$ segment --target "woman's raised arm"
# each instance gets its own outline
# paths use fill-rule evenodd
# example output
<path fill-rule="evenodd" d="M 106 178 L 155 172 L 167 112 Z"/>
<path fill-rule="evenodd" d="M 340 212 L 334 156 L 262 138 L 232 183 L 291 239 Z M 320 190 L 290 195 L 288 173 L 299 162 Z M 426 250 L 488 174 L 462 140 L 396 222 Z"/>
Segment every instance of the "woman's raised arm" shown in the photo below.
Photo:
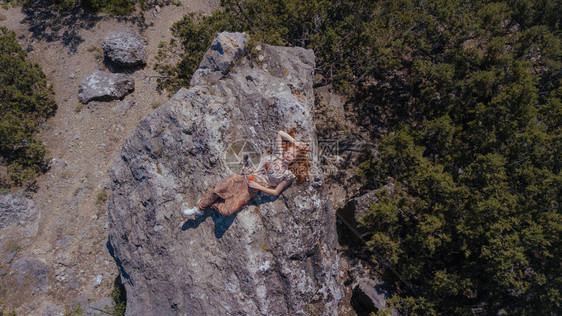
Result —
<path fill-rule="evenodd" d="M 283 139 L 284 139 L 290 142 L 292 142 L 295 140 L 288 134 L 280 130 L 277 134 L 273 150 L 273 154 L 276 155 L 280 156 L 283 154 L 282 143 Z"/>
<path fill-rule="evenodd" d="M 280 138 L 285 140 L 291 143 L 295 143 L 296 141 L 292 136 L 285 132 L 281 130 L 278 132 L 278 136 L 277 139 L 279 140 Z"/>
<path fill-rule="evenodd" d="M 308 150 L 309 146 L 305 143 L 298 141 L 289 134 L 281 130 L 278 133 L 276 140 L 276 144 L 275 148 L 279 154 L 282 154 L 282 148 L 281 143 L 282 145 L 282 140 L 285 140 L 297 146 L 299 149 L 304 150 Z"/>

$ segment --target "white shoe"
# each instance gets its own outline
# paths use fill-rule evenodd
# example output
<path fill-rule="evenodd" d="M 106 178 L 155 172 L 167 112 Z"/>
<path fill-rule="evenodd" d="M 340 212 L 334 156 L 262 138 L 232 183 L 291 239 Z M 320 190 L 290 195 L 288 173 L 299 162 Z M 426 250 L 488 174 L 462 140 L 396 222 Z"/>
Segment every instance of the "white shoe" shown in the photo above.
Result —
<path fill-rule="evenodd" d="M 197 207 L 192 207 L 194 208 L 185 209 L 183 210 L 183 214 L 187 216 L 193 216 L 191 215 L 200 216 L 204 214 L 204 212 L 203 211 L 198 209 Z"/>

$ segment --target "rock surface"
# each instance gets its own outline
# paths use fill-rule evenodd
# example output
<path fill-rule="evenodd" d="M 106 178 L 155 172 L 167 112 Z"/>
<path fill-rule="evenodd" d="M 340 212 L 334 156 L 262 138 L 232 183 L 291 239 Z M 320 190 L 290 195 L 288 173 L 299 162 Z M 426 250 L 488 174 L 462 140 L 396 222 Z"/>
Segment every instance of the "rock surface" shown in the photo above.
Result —
<path fill-rule="evenodd" d="M 103 42 L 102 47 L 105 57 L 114 65 L 120 67 L 133 67 L 147 64 L 146 63 L 147 58 L 146 49 L 146 40 L 134 30 L 129 29 L 110 34 Z"/>
<path fill-rule="evenodd" d="M 20 288 L 32 289 L 30 293 L 24 293 L 27 295 L 34 295 L 41 292 L 46 292 L 49 287 L 49 275 L 51 268 L 46 264 L 40 260 L 29 258 L 23 258 L 14 262 L 11 268 L 17 273 L 17 282 Z"/>
<path fill-rule="evenodd" d="M 37 218 L 40 211 L 33 201 L 17 194 L 8 194 L 6 195 L 0 196 L 0 229 L 19 226 L 24 228 L 20 230 L 24 238 L 34 237 L 37 233 Z"/>
<path fill-rule="evenodd" d="M 125 140 L 120 156 L 110 168 L 112 196 L 109 205 L 109 247 L 119 267 L 127 295 L 127 315 L 335 315 L 343 293 L 339 272 L 334 211 L 329 204 L 322 182 L 322 175 L 313 175 L 310 181 L 300 185 L 293 184 L 278 198 L 259 196 L 254 203 L 227 218 L 209 210 L 202 218 L 186 220 L 181 214 L 182 206 L 193 206 L 204 193 L 229 175 L 226 152 L 238 140 L 249 140 L 262 152 L 271 149 L 277 130 L 297 127 L 296 137 L 313 145 L 311 174 L 318 170 L 315 127 L 311 113 L 314 102 L 312 84 L 315 56 L 309 49 L 264 46 L 264 62 L 257 62 L 233 53 L 227 75 L 220 68 L 198 73 L 189 90 L 182 89 L 167 103 L 139 123 L 137 129 Z M 223 46 L 231 35 L 223 33 L 219 40 Z M 208 55 L 201 64 L 211 60 Z"/>
<path fill-rule="evenodd" d="M 126 75 L 122 74 L 113 74 L 108 72 L 96 71 L 87 76 L 81 81 L 79 89 L 78 98 L 82 103 L 87 103 L 91 101 L 109 101 L 117 99 L 121 99 L 128 94 L 134 91 L 135 83 L 133 79 Z"/>
<path fill-rule="evenodd" d="M 359 316 L 363 315 L 367 316 L 374 312 L 380 311 L 384 312 L 385 311 L 390 310 L 391 315 L 399 315 L 395 310 L 389 308 L 386 302 L 390 297 L 379 280 L 368 278 L 362 278 L 357 281 L 353 288 L 353 295 L 351 301 L 352 305 Z"/>
<path fill-rule="evenodd" d="M 350 276 L 352 280 L 351 288 L 353 289 L 353 295 L 351 299 L 351 304 L 358 316 L 367 316 L 377 312 L 386 312 L 393 316 L 399 315 L 394 308 L 390 308 L 386 301 L 392 297 L 387 285 L 378 279 L 373 277 L 366 272 L 367 263 L 357 259 L 353 259 L 352 267 L 349 271 Z"/>
<path fill-rule="evenodd" d="M 370 234 L 369 229 L 359 224 L 364 216 L 368 213 L 370 208 L 372 204 L 379 201 L 379 195 L 384 192 L 392 193 L 394 189 L 393 180 L 389 178 L 387 183 L 379 189 L 369 191 L 362 195 L 352 199 L 348 203 L 349 211 L 353 214 L 350 214 L 352 218 L 349 222 L 353 225 L 355 230 L 362 236 L 360 237 L 365 237 Z M 344 214 L 347 209 L 344 208 L 339 212 Z"/>
<path fill-rule="evenodd" d="M 112 298 L 106 297 L 100 299 L 96 301 L 94 301 L 90 298 L 94 295 L 86 293 L 79 293 L 74 299 L 71 305 L 71 309 L 81 310 L 83 311 L 81 315 L 89 316 L 100 315 L 113 315 L 114 304 Z"/>
<path fill-rule="evenodd" d="M 249 38 L 246 33 L 237 33 L 223 32 L 216 35 L 210 47 L 210 48 L 204 56 L 198 68 L 192 77 L 191 86 L 200 84 L 204 86 L 206 82 L 217 80 L 228 73 L 234 64 L 244 52 L 244 44 Z M 211 78 L 208 77 L 212 74 Z"/>

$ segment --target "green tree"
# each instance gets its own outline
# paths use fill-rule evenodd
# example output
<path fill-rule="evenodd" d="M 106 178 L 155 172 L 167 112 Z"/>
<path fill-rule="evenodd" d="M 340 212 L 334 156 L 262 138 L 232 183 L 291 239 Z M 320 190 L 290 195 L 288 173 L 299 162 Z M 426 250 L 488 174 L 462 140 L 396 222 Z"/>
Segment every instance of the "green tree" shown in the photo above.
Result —
<path fill-rule="evenodd" d="M 3 164 L 7 165 L 12 179 L 17 185 L 34 177 L 43 170 L 46 162 L 46 150 L 40 141 L 34 138 L 39 124 L 55 113 L 57 106 L 54 100 L 52 86 L 48 84 L 46 77 L 38 65 L 25 60 L 26 54 L 16 41 L 15 34 L 4 27 L 0 27 L 0 34 L 0 154 Z"/>
<path fill-rule="evenodd" d="M 417 314 L 447 313 L 470 314 L 474 308 L 493 314 L 503 309 L 510 314 L 558 314 L 562 307 L 556 298 L 562 288 L 561 269 L 557 261 L 561 251 L 559 237 L 562 227 L 559 202 L 562 181 L 558 156 L 560 152 L 560 39 L 559 21 L 555 23 L 536 7 L 529 8 L 524 22 L 518 6 L 508 1 L 459 3 L 452 1 L 442 7 L 436 2 L 426 2 L 417 20 L 418 35 L 405 43 L 417 54 L 418 59 L 400 66 L 409 73 L 405 81 L 411 92 L 410 115 L 402 116 L 411 127 L 400 127 L 387 120 L 391 133 L 382 138 L 379 157 L 363 165 L 376 171 L 364 170 L 364 174 L 374 174 L 372 187 L 390 177 L 396 181 L 393 193 L 375 201 L 362 223 L 374 232 L 367 246 L 381 254 L 392 253 L 397 255 L 388 259 L 414 290 L 404 290 L 396 280 L 397 295 L 391 301 L 403 312 Z M 457 21 L 470 21 L 470 25 L 452 29 L 450 22 L 453 17 Z M 394 220 L 381 228 L 382 217 Z M 426 50 L 425 42 L 432 46 L 430 55 Z"/>

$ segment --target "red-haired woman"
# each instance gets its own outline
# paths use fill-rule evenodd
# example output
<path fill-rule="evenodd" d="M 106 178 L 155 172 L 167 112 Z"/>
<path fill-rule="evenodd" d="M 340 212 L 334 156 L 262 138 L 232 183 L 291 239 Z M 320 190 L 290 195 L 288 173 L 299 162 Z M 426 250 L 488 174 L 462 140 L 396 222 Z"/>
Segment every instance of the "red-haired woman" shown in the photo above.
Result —
<path fill-rule="evenodd" d="M 288 133 L 283 131 L 278 132 L 273 152 L 265 158 L 256 170 L 247 175 L 233 174 L 204 195 L 196 207 L 182 211 L 187 216 L 194 215 L 199 216 L 203 215 L 205 209 L 212 208 L 226 216 L 233 214 L 257 195 L 259 191 L 269 195 L 277 196 L 296 179 L 298 183 L 306 181 L 310 167 L 306 154 L 309 150 L 308 144 L 296 141 L 293 136 L 294 129 Z"/>

